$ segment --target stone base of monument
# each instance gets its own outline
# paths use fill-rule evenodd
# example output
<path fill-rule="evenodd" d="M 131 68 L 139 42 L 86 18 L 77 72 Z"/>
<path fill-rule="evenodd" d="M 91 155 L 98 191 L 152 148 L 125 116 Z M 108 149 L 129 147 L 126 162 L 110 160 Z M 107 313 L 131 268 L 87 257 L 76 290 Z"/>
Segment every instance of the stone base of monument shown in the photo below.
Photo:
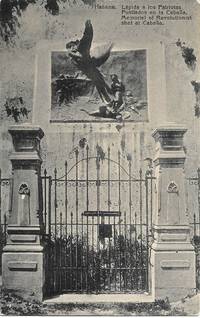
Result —
<path fill-rule="evenodd" d="M 152 273 L 153 290 L 155 299 L 164 299 L 168 298 L 170 302 L 171 301 L 177 301 L 189 295 L 195 294 L 195 290 L 196 286 L 194 273 L 195 269 L 195 259 L 193 251 L 159 251 L 153 250 L 151 257 L 151 262 L 153 266 Z"/>
<path fill-rule="evenodd" d="M 44 258 L 43 249 L 41 246 L 35 247 L 30 250 L 30 247 L 26 247 L 20 248 L 20 246 L 16 246 L 7 245 L 4 251 L 2 259 L 3 281 L 2 280 L 4 291 L 10 291 L 26 299 L 42 301 L 43 300 L 45 281 L 44 272 Z"/>

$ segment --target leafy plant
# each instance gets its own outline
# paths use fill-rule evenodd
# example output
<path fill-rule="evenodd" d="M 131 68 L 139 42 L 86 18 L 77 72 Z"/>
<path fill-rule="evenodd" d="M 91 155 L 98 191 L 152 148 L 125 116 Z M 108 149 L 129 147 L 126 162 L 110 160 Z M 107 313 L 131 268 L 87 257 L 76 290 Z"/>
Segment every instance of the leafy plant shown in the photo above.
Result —
<path fill-rule="evenodd" d="M 186 46 L 185 43 L 186 42 L 181 42 L 181 41 L 179 38 L 176 43 L 177 46 L 180 47 L 182 53 L 182 57 L 183 57 L 186 64 L 191 70 L 194 70 L 196 66 L 196 61 L 197 61 L 196 57 L 194 53 L 194 49 Z"/>
<path fill-rule="evenodd" d="M 0 296 L 1 312 L 5 315 L 47 315 L 47 313 L 45 309 L 46 307 L 45 305 L 39 302 L 26 300 L 21 297 L 14 294 L 14 293 L 3 291 Z"/>
<path fill-rule="evenodd" d="M 146 242 L 140 236 L 135 240 L 120 234 L 114 233 L 114 239 L 110 239 L 95 241 L 91 244 L 88 239 L 87 235 L 64 235 L 60 237 L 53 235 L 46 245 L 46 255 L 48 291 L 52 293 L 63 290 L 76 291 L 81 290 L 93 292 L 108 291 L 120 291 L 125 290 L 130 291 L 134 288 L 140 290 L 144 290 L 147 284 L 146 277 L 148 264 Z"/>

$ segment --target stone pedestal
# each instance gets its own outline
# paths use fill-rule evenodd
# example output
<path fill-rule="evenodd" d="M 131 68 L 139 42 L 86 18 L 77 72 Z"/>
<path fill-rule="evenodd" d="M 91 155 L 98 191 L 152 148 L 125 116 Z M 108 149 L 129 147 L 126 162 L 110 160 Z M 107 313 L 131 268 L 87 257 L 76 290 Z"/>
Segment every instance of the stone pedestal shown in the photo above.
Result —
<path fill-rule="evenodd" d="M 43 297 L 45 276 L 44 278 L 44 262 L 43 247 L 41 244 L 41 235 L 43 230 L 42 211 L 42 188 L 40 172 L 41 167 L 40 148 L 40 140 L 44 135 L 42 130 L 36 126 L 25 125 L 21 126 L 12 126 L 9 130 L 13 140 L 14 151 L 10 156 L 13 171 L 10 195 L 10 213 L 8 223 L 8 236 L 7 243 L 3 251 L 2 265 L 3 275 L 3 288 L 7 290 L 11 290 L 26 298 L 33 298 L 41 301 Z"/>
<path fill-rule="evenodd" d="M 155 166 L 156 181 L 155 198 L 154 225 L 154 242 L 152 246 L 151 260 L 152 266 L 152 278 L 153 290 L 156 299 L 169 297 L 170 300 L 175 301 L 195 292 L 195 254 L 194 249 L 190 241 L 190 230 L 186 204 L 185 181 L 184 169 L 185 155 L 183 144 L 183 137 L 186 131 L 186 128 L 172 124 L 167 126 L 161 127 L 154 131 L 153 136 L 156 142 L 156 155 L 154 160 Z"/>

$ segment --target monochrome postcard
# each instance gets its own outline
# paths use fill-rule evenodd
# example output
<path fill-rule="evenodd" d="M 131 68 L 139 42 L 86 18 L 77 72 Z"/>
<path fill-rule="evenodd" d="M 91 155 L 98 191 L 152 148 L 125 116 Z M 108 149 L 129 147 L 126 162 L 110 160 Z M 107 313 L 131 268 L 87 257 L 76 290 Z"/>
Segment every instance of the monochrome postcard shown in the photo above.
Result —
<path fill-rule="evenodd" d="M 178 316 L 183 315 L 198 316 L 200 312 L 200 44 L 200 0 L 0 0 L 0 262 L 0 311 L 2 315 L 64 315 Z"/>

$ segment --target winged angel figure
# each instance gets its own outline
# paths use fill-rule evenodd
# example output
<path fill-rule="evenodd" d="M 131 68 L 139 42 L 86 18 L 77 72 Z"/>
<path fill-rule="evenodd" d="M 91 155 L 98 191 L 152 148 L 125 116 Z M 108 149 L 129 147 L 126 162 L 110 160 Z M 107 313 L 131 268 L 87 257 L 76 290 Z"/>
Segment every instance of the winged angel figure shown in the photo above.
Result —
<path fill-rule="evenodd" d="M 109 94 L 113 94 L 112 93 L 110 86 L 106 83 L 103 75 L 98 68 L 106 62 L 109 57 L 112 48 L 112 44 L 110 45 L 102 52 L 101 51 L 93 55 L 90 51 L 93 38 L 93 28 L 90 20 L 87 20 L 85 24 L 85 28 L 83 36 L 80 40 L 72 41 L 66 44 L 66 49 L 69 50 L 69 55 L 79 70 L 88 77 L 96 88 L 100 97 L 102 101 L 106 103 L 110 103 L 111 101 Z"/>

